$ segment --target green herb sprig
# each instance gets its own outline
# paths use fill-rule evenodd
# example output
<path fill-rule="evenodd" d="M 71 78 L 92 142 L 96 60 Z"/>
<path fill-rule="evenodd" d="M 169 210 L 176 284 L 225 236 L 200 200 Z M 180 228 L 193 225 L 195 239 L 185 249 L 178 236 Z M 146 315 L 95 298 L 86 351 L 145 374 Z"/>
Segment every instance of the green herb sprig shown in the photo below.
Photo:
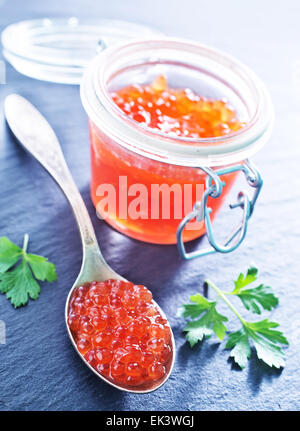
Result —
<path fill-rule="evenodd" d="M 52 282 L 57 280 L 56 268 L 54 264 L 49 262 L 47 258 L 38 255 L 27 253 L 27 250 L 29 238 L 28 234 L 25 233 L 23 247 L 21 248 L 12 242 L 6 237 L 0 237 L 0 292 L 5 294 L 15 308 L 19 307 L 28 303 L 29 298 L 35 300 L 39 297 L 40 291 L 40 286 L 36 280 Z M 20 261 L 19 264 L 15 265 Z"/>
<path fill-rule="evenodd" d="M 264 310 L 272 311 L 278 304 L 278 299 L 270 287 L 261 284 L 256 287 L 245 288 L 257 280 L 258 269 L 252 266 L 248 270 L 245 276 L 241 273 L 234 283 L 234 289 L 230 292 L 226 292 L 221 290 L 213 283 L 209 280 L 205 280 L 205 284 L 216 292 L 217 298 L 213 301 L 207 299 L 199 293 L 190 297 L 191 303 L 183 305 L 179 311 L 179 315 L 188 318 L 198 320 L 189 320 L 183 330 L 191 347 L 204 339 L 210 337 L 214 334 L 221 340 L 227 337 L 225 348 L 231 350 L 230 356 L 233 358 L 234 362 L 242 368 L 246 366 L 247 362 L 251 355 L 251 342 L 259 359 L 269 366 L 279 368 L 285 366 L 285 353 L 281 346 L 290 344 L 284 335 L 278 329 L 279 324 L 266 319 L 250 322 L 245 320 L 237 309 L 229 299 L 231 296 L 238 297 L 245 308 L 255 314 L 260 314 Z M 216 308 L 219 300 L 223 300 L 232 312 L 241 323 L 241 327 L 238 331 L 232 332 L 228 332 L 226 325 L 228 321 L 227 317 L 219 313 Z"/>

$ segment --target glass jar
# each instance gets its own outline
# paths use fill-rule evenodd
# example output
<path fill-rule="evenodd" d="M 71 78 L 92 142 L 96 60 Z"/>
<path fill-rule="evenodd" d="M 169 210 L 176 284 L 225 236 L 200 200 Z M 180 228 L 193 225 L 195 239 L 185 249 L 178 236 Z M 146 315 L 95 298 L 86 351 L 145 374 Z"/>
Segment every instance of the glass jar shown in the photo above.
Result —
<path fill-rule="evenodd" d="M 89 118 L 91 153 L 91 193 L 93 202 L 100 216 L 117 230 L 136 239 L 153 243 L 166 244 L 178 243 L 182 256 L 188 258 L 214 251 L 228 252 L 236 248 L 242 241 L 246 233 L 248 220 L 252 213 L 262 182 L 259 172 L 247 159 L 263 146 L 269 137 L 273 121 L 273 108 L 267 92 L 262 82 L 253 72 L 236 60 L 214 49 L 188 41 L 166 39 L 140 40 L 112 47 L 103 51 L 91 62 L 84 75 L 81 86 L 81 99 Z M 242 129 L 224 136 L 200 139 L 172 136 L 149 128 L 127 117 L 112 100 L 111 92 L 132 84 L 148 84 L 160 75 L 166 75 L 170 88 L 189 88 L 199 95 L 216 99 L 225 98 L 234 106 L 240 121 L 247 123 Z M 247 192 L 240 192 L 236 205 L 243 209 L 242 222 L 224 245 L 218 245 L 214 239 L 211 222 L 221 207 L 225 198 L 238 175 L 238 171 L 243 171 L 250 186 L 254 188 L 254 194 L 251 199 Z M 186 254 L 183 243 L 203 235 L 206 231 L 212 248 L 192 254 Z"/>

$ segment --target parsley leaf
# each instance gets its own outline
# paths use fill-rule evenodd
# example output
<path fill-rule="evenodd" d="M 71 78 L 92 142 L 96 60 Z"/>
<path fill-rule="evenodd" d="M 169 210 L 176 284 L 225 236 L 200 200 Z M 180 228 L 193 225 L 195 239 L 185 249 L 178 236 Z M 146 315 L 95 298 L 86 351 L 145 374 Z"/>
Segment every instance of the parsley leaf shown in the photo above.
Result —
<path fill-rule="evenodd" d="M 30 265 L 31 268 L 34 275 L 38 280 L 52 282 L 57 280 L 56 268 L 54 264 L 50 262 L 48 262 L 48 259 L 38 255 L 31 254 L 27 254 L 26 260 Z"/>
<path fill-rule="evenodd" d="M 183 330 L 186 334 L 186 337 L 192 348 L 198 341 L 202 341 L 205 335 L 208 339 L 212 334 L 214 332 L 221 341 L 224 337 L 227 329 L 224 324 L 228 319 L 216 311 L 216 302 L 208 300 L 199 294 L 197 294 L 190 297 L 190 300 L 195 304 L 186 304 L 181 308 L 183 309 L 182 313 L 183 317 L 190 317 L 194 318 L 200 316 L 202 316 L 199 320 L 188 322 Z"/>
<path fill-rule="evenodd" d="M 206 326 L 206 324 L 200 320 L 196 321 L 188 322 L 183 331 L 186 332 L 186 338 L 192 348 L 193 347 L 199 342 L 197 341 L 202 341 L 204 337 L 209 338 L 213 333 L 212 329 Z"/>
<path fill-rule="evenodd" d="M 240 273 L 238 279 L 234 282 L 235 286 L 235 288 L 233 291 L 234 294 L 236 294 L 244 287 L 250 284 L 257 279 L 257 275 L 258 271 L 257 268 L 256 268 L 252 266 L 252 267 L 249 268 L 245 277 L 244 276 L 242 273 Z"/>
<path fill-rule="evenodd" d="M 274 294 L 271 288 L 267 286 L 261 285 L 255 288 L 243 290 L 237 295 L 240 299 L 247 310 L 257 314 L 261 314 L 261 310 L 260 305 L 264 309 L 270 311 L 278 305 L 278 298 Z"/>
<path fill-rule="evenodd" d="M 180 314 L 184 317 L 190 317 L 194 318 L 200 316 L 203 312 L 203 311 L 207 310 L 211 307 L 212 301 L 207 300 L 207 299 L 200 294 L 198 294 L 191 296 L 190 299 L 193 303 L 194 304 L 185 304 L 182 306 Z"/>
<path fill-rule="evenodd" d="M 19 259 L 22 253 L 22 249 L 13 243 L 6 237 L 1 237 L 0 240 L 0 273 L 6 271 L 14 265 Z"/>
<path fill-rule="evenodd" d="M 227 299 L 231 296 L 238 296 L 246 308 L 254 313 L 261 314 L 261 309 L 270 310 L 278 305 L 278 299 L 273 293 L 271 288 L 262 284 L 255 288 L 243 289 L 257 279 L 258 270 L 254 267 L 250 267 L 245 276 L 241 273 L 235 282 L 235 289 L 231 292 L 225 292 L 221 290 L 210 281 L 206 280 L 205 284 L 213 289 L 217 294 L 216 301 L 208 300 L 199 293 L 190 297 L 192 303 L 181 306 L 181 315 L 185 318 L 194 319 L 199 318 L 196 320 L 189 320 L 183 330 L 191 348 L 198 342 L 210 337 L 214 332 L 220 340 L 227 336 L 225 349 L 231 349 L 230 356 L 241 368 L 245 368 L 247 362 L 251 355 L 251 347 L 256 350 L 257 357 L 269 366 L 279 368 L 285 366 L 285 353 L 282 347 L 289 344 L 282 332 L 276 329 L 280 325 L 267 319 L 251 322 L 244 320 L 233 304 Z M 216 308 L 217 304 L 220 299 L 224 301 L 239 320 L 241 324 L 241 328 L 234 332 L 228 332 L 224 322 L 228 321 L 227 317 L 219 313 Z"/>
<path fill-rule="evenodd" d="M 225 347 L 227 349 L 232 349 L 230 355 L 234 360 L 242 369 L 246 366 L 247 362 L 251 355 L 251 351 L 249 342 L 249 338 L 243 326 L 239 331 L 233 332 L 228 335 L 228 340 Z"/>
<path fill-rule="evenodd" d="M 38 284 L 34 279 L 30 270 L 24 259 L 22 259 L 21 263 L 13 270 L 0 275 L 0 290 L 2 293 L 6 293 L 6 296 L 16 308 L 22 305 L 25 305 L 28 301 L 28 296 L 32 299 L 37 299 L 40 292 L 40 288 Z"/>
<path fill-rule="evenodd" d="M 0 237 L 0 292 L 6 294 L 6 296 L 16 308 L 26 304 L 30 298 L 34 300 L 37 299 L 40 293 L 40 287 L 35 278 L 41 281 L 46 280 L 50 282 L 55 281 L 57 277 L 55 265 L 50 262 L 45 258 L 37 255 L 29 254 L 26 251 L 28 243 L 28 235 L 24 235 L 24 244 L 22 249 L 5 237 Z M 19 266 L 13 266 L 20 260 Z"/>
<path fill-rule="evenodd" d="M 278 305 L 278 299 L 274 294 L 271 288 L 262 284 L 257 287 L 248 289 L 244 289 L 245 286 L 247 286 L 257 279 L 258 270 L 254 267 L 250 267 L 247 272 L 245 278 L 241 272 L 238 278 L 234 283 L 235 287 L 231 293 L 239 297 L 246 309 L 252 312 L 257 314 L 261 314 L 261 308 L 270 311 Z"/>
<path fill-rule="evenodd" d="M 244 321 L 242 328 L 239 331 L 229 334 L 227 343 L 225 348 L 232 349 L 230 355 L 241 368 L 244 368 L 251 354 L 249 339 L 251 339 L 256 350 L 258 358 L 271 367 L 273 366 L 277 368 L 284 367 L 285 365 L 285 354 L 280 344 L 289 345 L 287 339 L 283 336 L 282 332 L 272 329 L 279 326 L 277 323 L 265 319 L 257 322 L 248 322 Z"/>
<path fill-rule="evenodd" d="M 279 327 L 279 323 L 271 322 L 267 319 L 256 322 L 246 322 L 245 325 L 246 331 L 252 340 L 255 347 L 258 358 L 260 359 L 268 365 L 278 368 L 285 366 L 285 353 L 282 349 L 281 344 L 285 345 L 289 344 L 287 340 L 281 332 L 270 328 Z"/>

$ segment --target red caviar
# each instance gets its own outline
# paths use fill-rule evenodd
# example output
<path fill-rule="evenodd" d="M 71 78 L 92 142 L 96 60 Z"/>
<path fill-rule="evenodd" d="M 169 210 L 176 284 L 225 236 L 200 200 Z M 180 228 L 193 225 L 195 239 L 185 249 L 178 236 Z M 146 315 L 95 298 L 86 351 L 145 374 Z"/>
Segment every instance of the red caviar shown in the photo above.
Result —
<path fill-rule="evenodd" d="M 239 121 L 233 108 L 224 100 L 218 100 L 201 97 L 189 89 L 173 89 L 168 87 L 166 78 L 162 75 L 157 78 L 151 85 L 131 85 L 111 94 L 113 100 L 126 115 L 136 121 L 153 129 L 170 135 L 179 136 L 190 138 L 208 138 L 222 136 L 239 130 L 244 124 Z"/>
<path fill-rule="evenodd" d="M 162 316 L 152 300 L 152 294 L 146 287 L 119 280 L 108 280 L 104 282 L 94 281 L 78 287 L 74 291 L 71 298 L 68 315 L 68 324 L 77 347 L 79 351 L 96 371 L 117 385 L 130 388 L 136 387 L 147 388 L 157 381 L 165 376 L 171 366 L 172 356 L 171 331 L 167 321 Z M 101 295 L 102 300 L 98 302 Z"/>
<path fill-rule="evenodd" d="M 90 122 L 91 152 L 92 168 L 91 191 L 92 199 L 100 214 L 109 223 L 118 230 L 137 239 L 157 243 L 176 243 L 176 231 L 179 223 L 186 214 L 191 211 L 194 203 L 201 198 L 205 187 L 206 175 L 201 169 L 174 165 L 153 160 L 130 151 L 115 142 L 102 132 L 91 120 Z M 110 94 L 115 103 L 128 118 L 138 123 L 142 126 L 175 138 L 181 137 L 198 139 L 224 136 L 235 132 L 245 125 L 239 120 L 235 111 L 225 100 L 211 99 L 200 96 L 189 89 L 176 89 L 168 87 L 167 81 L 164 76 L 159 76 L 151 85 L 130 85 Z M 160 186 L 168 186 L 179 185 L 182 191 L 182 200 L 178 204 L 172 192 L 169 199 L 170 217 L 163 217 L 163 192 L 158 196 L 159 215 L 154 217 L 149 213 L 153 203 L 152 184 Z M 126 178 L 127 189 L 138 184 L 145 185 L 147 192 L 147 205 L 148 211 L 146 215 L 141 211 L 139 215 L 132 217 L 128 210 L 138 195 L 136 191 L 126 197 L 126 202 L 121 202 L 119 197 L 124 185 L 120 183 L 120 178 Z M 106 197 L 96 192 L 100 184 L 108 184 L 114 188 L 117 197 L 115 211 L 106 216 L 101 205 Z M 217 199 L 209 198 L 207 203 L 212 210 L 212 219 L 223 202 L 235 179 L 238 174 L 235 172 L 221 177 L 225 184 L 221 197 Z M 184 231 L 182 240 L 187 241 L 197 238 L 205 233 L 205 226 L 203 221 L 194 223 L 194 227 Z M 191 196 L 189 208 L 185 206 L 185 186 L 191 186 Z M 125 204 L 128 212 L 125 217 L 121 215 Z M 178 205 L 182 216 L 175 216 Z M 202 193 L 197 193 L 197 185 L 202 187 Z"/>

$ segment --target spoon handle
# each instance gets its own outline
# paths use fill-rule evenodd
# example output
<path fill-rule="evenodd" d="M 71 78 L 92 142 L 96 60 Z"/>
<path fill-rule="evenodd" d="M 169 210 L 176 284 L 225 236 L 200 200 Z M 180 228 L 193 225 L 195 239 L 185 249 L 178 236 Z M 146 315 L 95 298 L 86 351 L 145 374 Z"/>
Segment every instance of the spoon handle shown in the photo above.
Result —
<path fill-rule="evenodd" d="M 4 107 L 6 119 L 12 131 L 18 140 L 26 150 L 34 156 L 39 162 L 52 176 L 58 184 L 66 196 L 73 210 L 79 229 L 83 246 L 84 258 L 85 262 L 87 253 L 96 255 L 102 261 L 103 265 L 107 266 L 100 252 L 93 226 L 84 202 L 72 177 L 65 160 L 58 140 L 52 128 L 42 115 L 29 101 L 17 94 L 11 94 L 6 98 Z"/>

